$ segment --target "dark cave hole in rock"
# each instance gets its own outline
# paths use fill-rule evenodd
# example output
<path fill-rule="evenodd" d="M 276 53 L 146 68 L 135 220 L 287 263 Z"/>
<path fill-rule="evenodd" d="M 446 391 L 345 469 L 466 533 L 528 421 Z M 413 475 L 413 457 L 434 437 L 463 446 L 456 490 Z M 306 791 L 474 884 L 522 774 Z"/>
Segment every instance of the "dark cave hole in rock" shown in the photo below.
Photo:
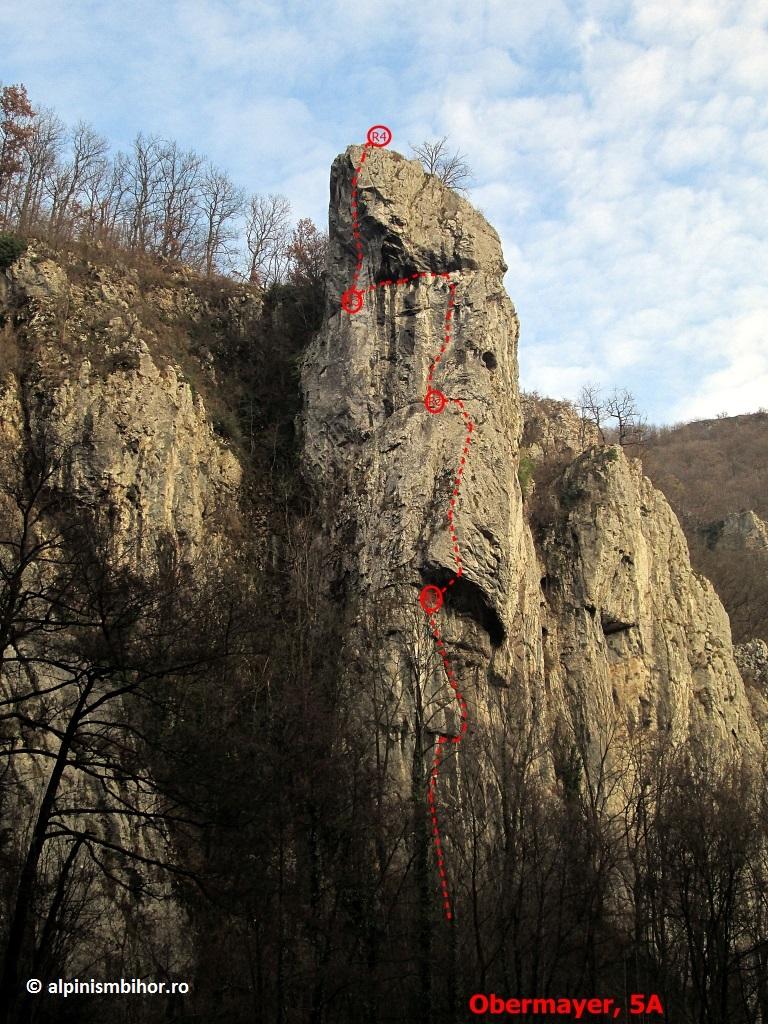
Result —
<path fill-rule="evenodd" d="M 497 360 L 494 354 L 489 351 L 487 351 L 482 354 L 481 358 L 484 364 L 489 371 L 494 371 L 497 367 Z"/>
<path fill-rule="evenodd" d="M 363 218 L 364 222 L 363 227 L 367 230 L 375 244 L 376 239 L 380 239 L 380 265 L 375 275 L 375 282 L 394 281 L 411 278 L 416 274 L 427 271 L 440 275 L 447 273 L 460 273 L 464 269 L 478 269 L 474 260 L 463 260 L 456 256 L 445 259 L 444 253 L 424 252 L 413 254 L 407 252 L 402 238 L 398 233 L 387 230 L 374 221 Z M 419 285 L 419 279 L 414 279 L 414 285 Z"/>
<path fill-rule="evenodd" d="M 454 609 L 457 613 L 471 618 L 486 631 L 493 647 L 497 647 L 505 640 L 506 633 L 503 623 L 481 588 L 465 576 L 456 578 L 452 570 L 439 567 L 435 568 L 422 569 L 421 575 L 425 583 L 448 588 L 445 594 L 445 607 Z M 451 579 L 455 582 L 450 585 Z"/>
<path fill-rule="evenodd" d="M 400 346 L 403 352 L 411 356 L 415 351 L 415 331 L 411 326 L 402 332 L 400 339 Z"/>
<path fill-rule="evenodd" d="M 401 238 L 394 234 L 387 234 L 382 238 L 380 252 L 380 270 L 376 277 L 377 282 L 394 279 L 414 273 L 416 268 L 405 252 L 404 246 Z"/>
<path fill-rule="evenodd" d="M 636 623 L 626 622 L 602 615 L 601 618 L 601 623 L 603 634 L 607 636 L 626 631 L 637 625 Z"/>
<path fill-rule="evenodd" d="M 510 689 L 510 684 L 509 680 L 497 672 L 489 669 L 487 676 L 489 684 L 499 689 Z"/>

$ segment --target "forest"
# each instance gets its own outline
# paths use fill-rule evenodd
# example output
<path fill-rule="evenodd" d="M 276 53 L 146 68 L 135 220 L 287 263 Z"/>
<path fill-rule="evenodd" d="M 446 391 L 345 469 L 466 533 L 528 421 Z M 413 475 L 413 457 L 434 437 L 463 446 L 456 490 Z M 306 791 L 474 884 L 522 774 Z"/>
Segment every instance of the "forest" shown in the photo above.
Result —
<path fill-rule="evenodd" d="M 128 153 L 111 154 L 108 140 L 83 121 L 69 129 L 51 108 L 34 108 L 23 84 L 4 86 L 0 91 L 0 227 L 11 228 L 23 237 L 32 233 L 59 244 L 75 240 L 178 261 L 209 276 L 228 273 L 265 287 L 284 281 L 296 268 L 296 261 L 318 273 L 325 256 L 325 239 L 314 224 L 306 218 L 292 226 L 290 203 L 283 195 L 248 195 L 223 171 L 197 152 L 182 149 L 175 141 L 137 134 Z"/>

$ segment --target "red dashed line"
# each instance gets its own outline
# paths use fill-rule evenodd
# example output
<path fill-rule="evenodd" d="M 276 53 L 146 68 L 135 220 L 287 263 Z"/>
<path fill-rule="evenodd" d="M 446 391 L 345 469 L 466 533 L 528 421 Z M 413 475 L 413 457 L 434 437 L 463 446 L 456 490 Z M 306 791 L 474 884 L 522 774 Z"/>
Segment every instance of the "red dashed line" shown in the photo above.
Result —
<path fill-rule="evenodd" d="M 435 747 L 435 752 L 429 782 L 427 796 L 429 810 L 431 821 L 433 839 L 435 846 L 438 873 L 440 881 L 444 913 L 447 920 L 452 920 L 451 902 L 448 888 L 443 851 L 437 816 L 435 790 L 437 783 L 443 747 L 447 741 L 447 737 L 440 735 L 437 740 Z"/>
<path fill-rule="evenodd" d="M 456 505 L 469 455 L 475 425 L 460 398 L 446 396 L 432 386 L 434 376 L 452 342 L 456 285 L 450 277 L 460 271 L 418 271 L 409 276 L 372 283 L 362 290 L 358 288 L 363 262 L 363 248 L 360 234 L 358 208 L 358 188 L 361 170 L 373 144 L 366 142 L 352 177 L 351 207 L 352 219 L 352 233 L 356 249 L 356 263 L 350 287 L 342 297 L 342 309 L 351 315 L 362 310 L 364 292 L 374 292 L 380 288 L 407 286 L 424 279 L 450 281 L 441 347 L 430 363 L 427 375 L 427 393 L 424 400 L 427 411 L 433 414 L 440 413 L 450 403 L 456 407 L 464 421 L 466 435 L 455 473 L 447 513 L 447 519 L 455 568 L 454 575 L 445 586 L 439 588 L 431 585 L 422 589 L 419 600 L 425 612 L 449 684 L 459 705 L 460 717 L 459 734 L 452 737 L 452 743 L 457 746 L 466 734 L 468 726 L 468 713 L 466 700 L 460 690 L 437 623 L 436 615 L 443 603 L 443 596 L 463 575 L 463 566 L 455 523 Z M 438 734 L 428 785 L 427 798 L 444 914 L 447 921 L 452 921 L 454 917 L 438 820 L 436 791 L 441 764 L 449 735 Z"/>
<path fill-rule="evenodd" d="M 420 279 L 435 279 L 437 278 L 450 279 L 451 272 L 444 272 L 422 271 L 413 274 L 408 277 L 395 280 L 385 280 L 373 283 L 368 286 L 366 290 L 370 292 L 374 292 L 379 288 L 400 286 L 411 283 L 412 281 Z M 353 275 L 353 287 L 356 279 Z"/>
<path fill-rule="evenodd" d="M 457 502 L 471 446 L 474 424 L 461 399 L 456 397 L 446 399 L 457 408 L 464 421 L 466 433 L 454 479 L 446 516 L 450 535 L 455 568 L 454 575 L 440 591 L 443 595 L 463 576 L 463 566 L 455 523 Z M 437 741 L 429 792 L 429 806 L 433 826 L 432 830 L 442 891 L 444 915 L 449 922 L 454 918 L 444 870 L 444 858 L 436 811 L 434 792 L 442 758 L 443 747 L 449 738 L 441 733 Z M 436 609 L 422 601 L 444 670 L 460 709 L 460 723 L 459 734 L 451 739 L 458 746 L 466 733 L 468 725 L 467 703 L 459 687 L 436 621 L 436 614 L 442 603 Z M 449 297 L 445 317 L 444 337 L 440 350 L 431 361 L 427 376 L 427 396 L 430 393 L 435 371 L 451 344 L 456 285 L 452 282 L 449 287 Z M 434 411 L 434 398 L 430 409 L 430 400 L 426 398 L 425 403 L 429 411 Z M 437 403 L 439 413 L 443 410 L 444 404 Z"/>
<path fill-rule="evenodd" d="M 363 262 L 363 248 L 359 228 L 358 205 L 358 182 L 360 173 L 372 144 L 367 141 L 364 145 L 359 164 L 355 170 L 352 179 L 351 206 L 352 218 L 352 233 L 356 248 L 356 264 L 352 279 L 351 289 L 356 289 Z"/>
<path fill-rule="evenodd" d="M 467 703 L 464 697 L 458 688 L 457 681 L 449 660 L 446 649 L 437 624 L 435 613 L 428 613 L 427 616 L 431 630 L 443 663 L 444 669 L 450 685 L 454 691 L 455 696 L 460 708 L 460 726 L 459 735 L 453 737 L 453 743 L 459 743 L 468 729 Z M 441 733 L 440 738 L 446 743 L 448 737 Z"/>

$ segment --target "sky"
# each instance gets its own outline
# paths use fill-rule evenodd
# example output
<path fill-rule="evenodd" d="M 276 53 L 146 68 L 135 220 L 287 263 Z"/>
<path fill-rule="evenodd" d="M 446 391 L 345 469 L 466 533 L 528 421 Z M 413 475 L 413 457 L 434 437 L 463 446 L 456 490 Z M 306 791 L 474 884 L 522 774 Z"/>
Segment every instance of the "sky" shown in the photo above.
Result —
<path fill-rule="evenodd" d="M 327 224 L 329 165 L 338 152 L 363 139 L 370 124 L 387 124 L 393 132 L 392 148 L 410 155 L 409 144 L 445 135 L 465 154 L 474 172 L 469 197 L 500 233 L 508 271 L 505 283 L 519 313 L 521 384 L 551 397 L 574 398 L 584 383 L 630 388 L 651 422 L 662 423 L 755 411 L 768 403 L 768 0 L 536 0 L 420 0 L 278 0 L 32 0 L 31 4 L 0 4 L 0 81 L 25 84 L 33 104 L 53 107 L 68 124 L 83 118 L 122 149 L 139 130 L 175 139 L 211 158 L 249 192 L 283 192 L 299 215 Z"/>

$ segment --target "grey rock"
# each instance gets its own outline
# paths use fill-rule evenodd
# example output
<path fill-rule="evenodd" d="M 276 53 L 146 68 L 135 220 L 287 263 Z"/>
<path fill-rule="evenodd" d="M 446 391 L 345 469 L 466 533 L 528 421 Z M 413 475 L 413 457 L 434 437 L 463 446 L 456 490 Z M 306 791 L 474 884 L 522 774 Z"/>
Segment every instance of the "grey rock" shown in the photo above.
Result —
<path fill-rule="evenodd" d="M 501 280 L 505 269 L 498 236 L 477 211 L 413 162 L 381 149 L 370 153 L 359 176 L 358 200 L 362 253 L 359 286 L 364 292 L 364 308 L 352 316 L 341 309 L 341 298 L 353 279 L 357 257 L 352 235 L 352 177 L 362 151 L 352 146 L 332 165 L 327 318 L 303 361 L 303 463 L 323 505 L 328 578 L 342 586 L 351 621 L 347 637 L 349 661 L 362 681 L 379 672 L 405 726 L 394 754 L 405 787 L 420 731 L 453 735 L 458 727 L 457 708 L 439 664 L 429 657 L 431 639 L 417 600 L 425 583 L 445 585 L 453 573 L 452 540 L 445 516 L 465 427 L 453 410 L 430 416 L 423 403 L 429 363 L 440 347 L 449 287 L 442 279 L 393 287 L 376 284 L 428 271 L 449 271 L 456 284 L 454 334 L 434 382 L 449 398 L 460 397 L 476 427 L 455 518 L 465 575 L 447 596 L 439 620 L 449 657 L 470 707 L 469 745 L 476 759 L 509 728 L 534 727 L 542 740 L 558 721 L 584 736 L 595 756 L 616 728 L 659 730 L 681 739 L 694 734 L 727 751 L 759 746 L 758 732 L 733 655 L 728 620 L 710 584 L 692 571 L 681 527 L 663 497 L 619 448 L 597 448 L 564 402 L 527 410 L 526 444 L 539 458 L 566 454 L 572 464 L 557 484 L 556 515 L 535 546 L 517 480 L 523 413 L 518 387 L 518 320 Z M 381 729 L 382 715 L 374 700 L 362 717 L 367 730 Z M 388 666 L 371 670 L 371 647 Z"/>

